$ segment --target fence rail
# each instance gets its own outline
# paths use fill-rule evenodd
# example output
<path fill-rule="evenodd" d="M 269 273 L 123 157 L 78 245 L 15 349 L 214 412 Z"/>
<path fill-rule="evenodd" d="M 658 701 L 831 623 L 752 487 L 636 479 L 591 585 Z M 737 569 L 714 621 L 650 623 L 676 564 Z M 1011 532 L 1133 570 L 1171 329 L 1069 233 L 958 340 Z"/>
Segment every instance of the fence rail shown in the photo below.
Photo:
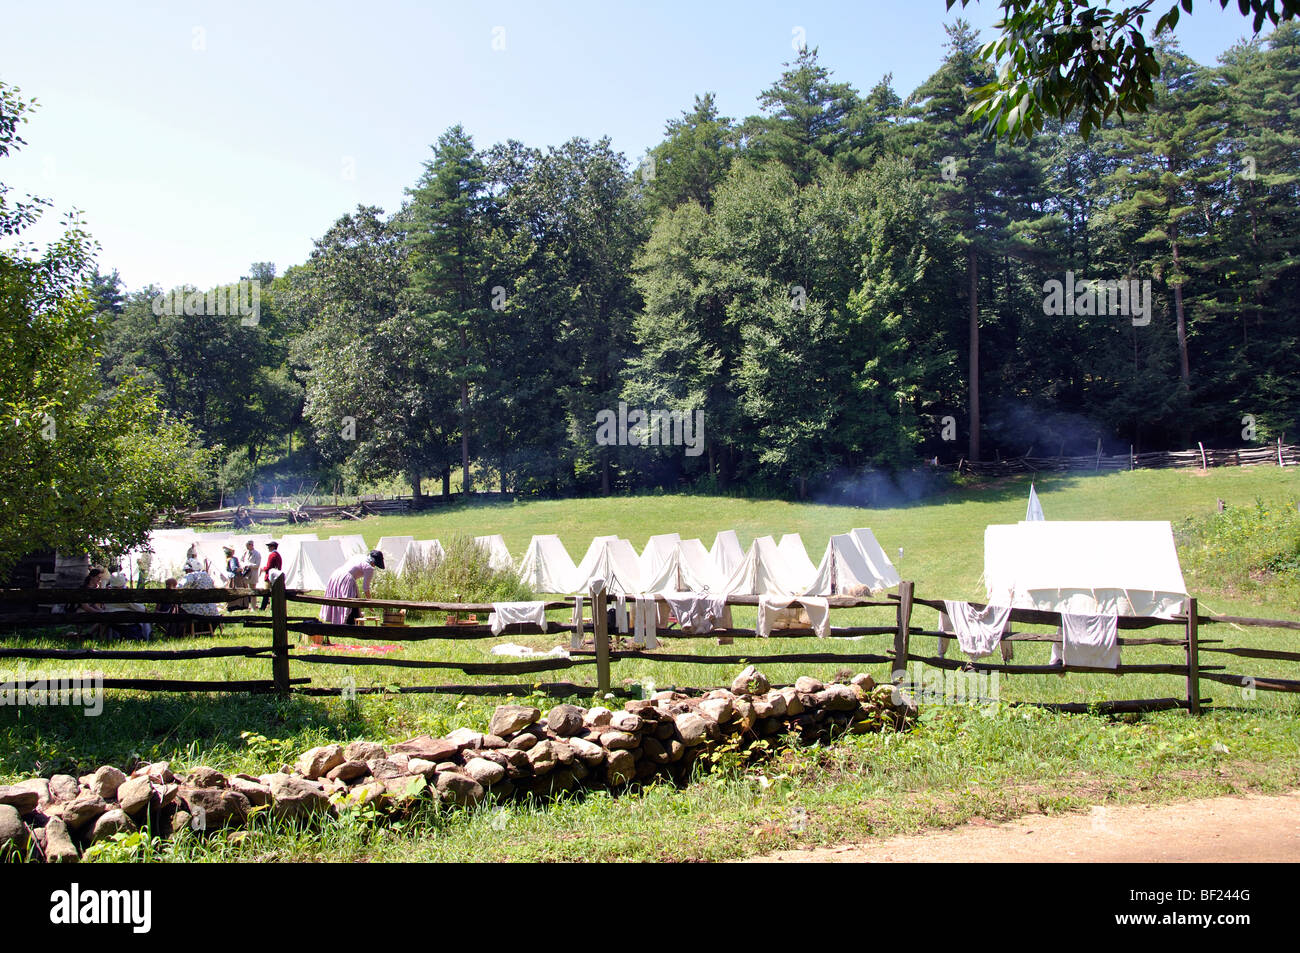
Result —
<path fill-rule="evenodd" d="M 173 613 L 129 609 L 56 613 L 33 611 L 37 606 L 151 604 L 181 606 L 204 602 L 233 602 L 257 594 L 269 595 L 271 615 L 219 616 L 220 624 L 271 629 L 270 643 L 187 649 L 45 648 L 0 646 L 0 659 L 160 662 L 218 658 L 270 661 L 270 678 L 220 681 L 147 678 L 102 678 L 100 687 L 150 691 L 296 692 L 313 696 L 394 691 L 405 693 L 504 694 L 533 692 L 536 684 L 464 684 L 324 687 L 292 674 L 293 666 L 350 666 L 415 671 L 455 671 L 468 676 L 503 676 L 579 670 L 594 671 L 595 683 L 545 682 L 540 689 L 555 694 L 628 694 L 612 686 L 612 667 L 625 660 L 708 665 L 831 663 L 890 666 L 890 680 L 905 681 L 908 663 L 967 673 L 1156 675 L 1177 677 L 1185 681 L 1182 697 L 1113 700 L 1102 703 L 1024 702 L 1059 710 L 1150 711 L 1181 707 L 1196 715 L 1207 700 L 1200 695 L 1200 680 L 1270 691 L 1300 693 L 1300 679 L 1234 674 L 1219 664 L 1204 664 L 1202 656 L 1300 663 L 1300 651 L 1225 645 L 1223 639 L 1201 639 L 1204 626 L 1300 628 L 1300 621 L 1200 614 L 1195 598 L 1189 600 L 1187 615 L 1164 619 L 1120 616 L 1116 625 L 1125 634 L 1161 627 L 1178 629 L 1177 635 L 1120 634 L 1117 643 L 1131 650 L 1147 647 L 1183 648 L 1184 661 L 1123 662 L 1115 669 L 948 658 L 928 650 L 913 651 L 911 639 L 954 639 L 952 634 L 913 624 L 916 607 L 944 612 L 944 601 L 916 596 L 913 583 L 905 580 L 887 599 L 829 596 L 831 611 L 859 608 L 890 610 L 889 624 L 829 626 L 829 641 L 878 637 L 888 640 L 878 651 L 702 654 L 668 648 L 701 639 L 746 640 L 762 638 L 755 629 L 734 626 L 697 634 L 658 625 L 653 631 L 662 648 L 632 641 L 633 635 L 608 632 L 608 595 L 602 590 L 592 598 L 591 646 L 572 646 L 567 655 L 486 662 L 358 656 L 330 652 L 324 641 L 295 652 L 289 633 L 314 639 L 343 635 L 350 640 L 418 643 L 431 640 L 472 641 L 498 638 L 487 624 L 368 626 L 330 624 L 289 610 L 290 604 L 455 613 L 489 612 L 491 604 L 329 598 L 286 589 L 281 578 L 267 592 L 233 589 L 178 590 L 30 589 L 0 591 L 0 607 L 20 609 L 0 617 L 0 629 L 19 629 L 91 622 L 112 625 L 137 622 L 178 621 Z M 1057 634 L 1008 630 L 1002 638 L 1011 643 L 1060 643 L 1061 614 L 1045 610 L 1011 609 L 1010 624 L 1057 626 Z M 545 625 L 510 626 L 503 635 L 576 633 L 579 625 L 548 620 Z M 774 629 L 774 636 L 784 639 L 814 638 L 812 627 Z M 757 606 L 757 596 L 730 596 L 728 606 Z M 545 601 L 547 610 L 572 609 L 572 597 Z M 208 621 L 215 617 L 184 615 L 183 621 Z"/>

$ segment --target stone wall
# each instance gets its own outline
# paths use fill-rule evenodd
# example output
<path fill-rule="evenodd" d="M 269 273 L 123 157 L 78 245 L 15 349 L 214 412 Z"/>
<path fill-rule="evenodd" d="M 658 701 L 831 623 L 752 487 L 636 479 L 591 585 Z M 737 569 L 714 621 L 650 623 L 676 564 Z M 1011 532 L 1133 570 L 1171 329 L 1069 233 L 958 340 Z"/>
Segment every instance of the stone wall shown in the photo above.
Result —
<path fill-rule="evenodd" d="M 254 777 L 197 767 L 178 777 L 166 763 L 141 764 L 128 773 L 108 765 L 80 778 L 62 774 L 0 787 L 0 853 L 29 850 L 49 862 L 76 862 L 89 844 L 144 827 L 165 837 L 188 828 L 201 833 L 244 825 L 254 808 L 265 805 L 276 819 L 306 819 L 317 814 L 335 815 L 350 805 L 371 804 L 384 811 L 400 811 L 432 799 L 447 807 L 474 807 L 486 798 L 507 799 L 602 787 L 617 789 L 661 777 L 684 783 L 701 755 L 724 746 L 745 747 L 760 739 L 796 743 L 826 742 L 845 733 L 900 729 L 910 723 L 915 711 L 890 685 L 879 686 L 865 673 L 846 683 L 826 684 L 805 676 L 788 688 L 771 689 L 763 675 L 750 666 L 727 688 L 693 697 L 670 691 L 625 704 L 621 710 L 560 704 L 545 712 L 528 705 L 501 705 L 495 711 L 485 733 L 462 727 L 442 738 L 416 737 L 389 747 L 364 741 L 315 747 L 277 772 Z"/>

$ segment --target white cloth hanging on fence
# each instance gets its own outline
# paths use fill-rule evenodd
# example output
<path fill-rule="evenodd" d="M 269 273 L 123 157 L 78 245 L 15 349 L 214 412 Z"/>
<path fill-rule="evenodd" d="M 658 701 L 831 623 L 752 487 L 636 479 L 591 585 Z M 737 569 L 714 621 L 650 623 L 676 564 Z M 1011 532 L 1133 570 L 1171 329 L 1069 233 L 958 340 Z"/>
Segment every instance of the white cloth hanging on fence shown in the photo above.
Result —
<path fill-rule="evenodd" d="M 572 621 L 575 628 L 571 636 L 570 644 L 570 648 L 574 650 L 581 649 L 584 632 L 583 618 L 584 604 L 584 598 L 581 594 L 575 597 L 575 603 Z"/>
<path fill-rule="evenodd" d="M 626 595 L 622 593 L 617 593 L 615 603 L 615 627 L 617 632 L 621 634 L 626 634 L 629 630 L 629 615 L 627 605 L 627 599 Z"/>
<path fill-rule="evenodd" d="M 658 594 L 666 601 L 672 613 L 677 619 L 682 631 L 691 634 L 704 634 L 722 626 L 726 605 L 725 596 L 708 593 L 682 592 L 663 592 Z"/>
<path fill-rule="evenodd" d="M 1064 665 L 1114 669 L 1120 666 L 1120 650 L 1117 633 L 1117 614 L 1098 615 L 1062 613 L 1061 643 L 1052 645 L 1051 665 L 1060 662 Z"/>
<path fill-rule="evenodd" d="M 546 630 L 545 602 L 518 602 L 514 603 L 492 603 L 493 611 L 489 619 L 490 629 L 493 635 L 500 635 L 506 626 L 518 624 L 534 624 Z"/>
<path fill-rule="evenodd" d="M 640 594 L 634 597 L 634 643 L 649 649 L 657 648 L 659 644 L 655 633 L 658 625 L 658 612 L 655 598 L 651 595 Z"/>
<path fill-rule="evenodd" d="M 769 637 L 775 625 L 777 612 L 788 608 L 796 602 L 804 609 L 818 638 L 828 637 L 830 628 L 829 621 L 829 602 L 826 598 L 807 596 L 788 597 L 784 596 L 761 595 L 759 599 L 756 632 L 759 637 Z"/>
<path fill-rule="evenodd" d="M 945 608 L 960 647 L 972 660 L 991 654 L 1001 641 L 1001 637 L 1010 616 L 1010 607 L 988 606 L 981 610 L 975 610 L 970 603 L 945 599 Z"/>

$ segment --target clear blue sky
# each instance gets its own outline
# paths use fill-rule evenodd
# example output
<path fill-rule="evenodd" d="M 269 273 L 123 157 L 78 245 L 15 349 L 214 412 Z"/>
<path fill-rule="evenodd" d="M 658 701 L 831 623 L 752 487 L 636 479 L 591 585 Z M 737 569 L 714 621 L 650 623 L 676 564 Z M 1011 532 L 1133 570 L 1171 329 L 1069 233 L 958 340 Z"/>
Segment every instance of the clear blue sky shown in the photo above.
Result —
<path fill-rule="evenodd" d="M 713 90 L 725 115 L 740 117 L 757 112 L 757 97 L 793 56 L 797 28 L 837 78 L 866 91 L 886 72 L 904 97 L 939 65 L 945 25 L 961 14 L 989 37 L 999 9 L 991 0 L 948 14 L 942 0 L 847 0 L 833 3 L 743 2 L 383 2 L 71 3 L 41 0 L 7 7 L 0 36 L 0 78 L 42 103 L 23 133 L 30 146 L 0 163 L 0 182 L 55 200 L 55 211 L 28 239 L 49 240 L 59 213 L 76 206 L 101 245 L 100 268 L 119 270 L 128 287 L 189 283 L 204 287 L 238 278 L 253 260 L 273 260 L 279 272 L 307 258 L 314 238 L 359 202 L 396 210 L 441 131 L 461 121 L 481 148 L 511 137 L 541 148 L 577 136 L 607 136 L 633 162 L 660 140 L 665 122 L 691 106 L 695 94 Z M 1250 28 L 1245 18 L 1202 1 L 1177 30 L 1185 52 L 1207 65 Z"/>

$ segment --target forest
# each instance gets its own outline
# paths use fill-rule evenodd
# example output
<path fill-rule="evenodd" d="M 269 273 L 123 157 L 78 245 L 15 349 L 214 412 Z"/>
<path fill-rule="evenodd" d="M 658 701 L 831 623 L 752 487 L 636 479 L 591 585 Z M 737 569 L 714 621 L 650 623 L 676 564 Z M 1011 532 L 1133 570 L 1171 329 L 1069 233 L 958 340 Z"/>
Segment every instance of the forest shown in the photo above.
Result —
<path fill-rule="evenodd" d="M 303 263 L 254 263 L 240 279 L 258 282 L 256 321 L 156 302 L 204 299 L 219 289 L 124 288 L 116 273 L 96 273 L 93 290 L 103 341 L 97 365 L 103 393 L 146 384 L 211 454 L 210 496 L 235 502 L 291 486 L 320 493 L 502 491 L 528 497 L 691 489 L 807 498 L 879 474 L 1007 455 L 1072 453 L 1253 445 L 1300 433 L 1300 376 L 1293 373 L 1300 327 L 1300 107 L 1300 28 L 1285 22 L 1269 35 L 1234 45 L 1211 67 L 1189 60 L 1166 33 L 1155 44 L 1161 67 L 1151 108 L 1080 135 L 1077 125 L 1050 119 L 1029 142 L 990 138 L 967 111 L 972 92 L 991 78 L 975 31 L 958 20 L 930 78 L 906 95 L 885 75 L 864 91 L 820 65 L 815 47 L 799 51 L 744 118 L 724 117 L 707 91 L 665 126 L 662 141 L 636 162 L 601 141 L 577 138 L 540 150 L 515 141 L 477 145 L 459 124 L 442 133 L 401 208 L 358 207 L 339 216 Z M 703 450 L 597 439 L 597 421 L 625 406 L 700 421 Z"/>

